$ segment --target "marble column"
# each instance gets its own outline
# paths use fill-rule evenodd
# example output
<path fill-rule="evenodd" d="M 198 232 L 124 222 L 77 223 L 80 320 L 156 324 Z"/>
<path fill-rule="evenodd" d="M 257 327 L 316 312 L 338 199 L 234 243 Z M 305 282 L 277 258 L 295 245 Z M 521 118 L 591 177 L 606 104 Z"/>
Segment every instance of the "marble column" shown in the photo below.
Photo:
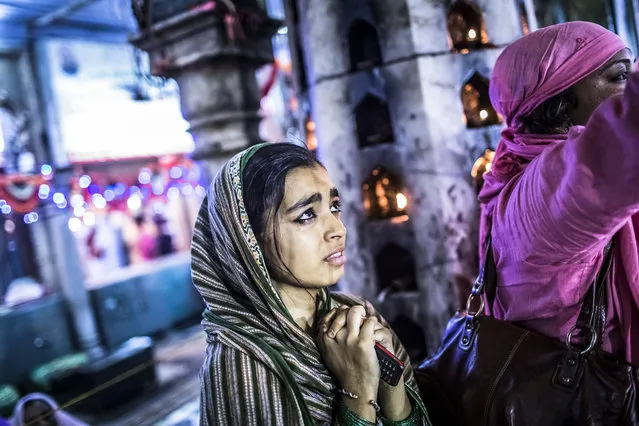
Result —
<path fill-rule="evenodd" d="M 312 116 L 316 126 L 316 135 L 318 139 L 318 157 L 326 167 L 332 179 L 339 190 L 342 203 L 342 219 L 347 229 L 346 253 L 348 258 L 345 276 L 340 283 L 340 289 L 372 300 L 375 295 L 375 286 L 370 284 L 374 274 L 372 257 L 365 240 L 366 236 L 363 230 L 365 218 L 361 189 L 361 169 L 355 124 L 349 98 L 348 54 L 346 45 L 339 27 L 339 16 L 344 3 L 340 0 L 308 0 L 305 5 L 300 4 L 300 31 L 306 63 Z"/>
<path fill-rule="evenodd" d="M 233 40 L 227 34 L 224 17 L 214 9 L 195 9 L 164 20 L 131 39 L 131 43 L 149 53 L 152 65 L 152 74 L 175 79 L 179 85 L 182 113 L 190 125 L 190 131 L 196 141 L 193 157 L 203 165 L 208 178 L 210 180 L 230 157 L 249 146 L 259 142 L 260 104 L 260 94 L 254 72 L 261 66 L 273 61 L 271 38 L 281 23 L 258 13 L 252 22 L 259 26 L 259 31 Z"/>

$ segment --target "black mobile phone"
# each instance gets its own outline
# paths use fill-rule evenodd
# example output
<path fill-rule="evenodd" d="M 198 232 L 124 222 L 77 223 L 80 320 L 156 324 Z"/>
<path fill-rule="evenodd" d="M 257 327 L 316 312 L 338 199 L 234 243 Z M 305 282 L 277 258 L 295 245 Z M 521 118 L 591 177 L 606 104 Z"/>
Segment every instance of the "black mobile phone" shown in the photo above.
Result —
<path fill-rule="evenodd" d="M 405 367 L 402 361 L 391 353 L 378 342 L 375 343 L 375 350 L 379 361 L 381 376 L 382 380 L 391 386 L 396 386 L 399 382 L 403 374 Z"/>

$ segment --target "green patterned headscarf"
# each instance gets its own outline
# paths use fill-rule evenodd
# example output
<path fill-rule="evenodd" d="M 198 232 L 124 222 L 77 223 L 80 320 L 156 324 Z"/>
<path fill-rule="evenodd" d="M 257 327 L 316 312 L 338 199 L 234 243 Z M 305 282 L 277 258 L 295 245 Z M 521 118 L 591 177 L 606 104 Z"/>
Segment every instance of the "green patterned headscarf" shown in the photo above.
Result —
<path fill-rule="evenodd" d="M 276 374 L 290 394 L 285 396 L 287 400 L 296 402 L 288 408 L 293 411 L 288 418 L 302 419 L 305 425 L 330 422 L 335 394 L 335 383 L 321 360 L 320 354 L 312 338 L 294 322 L 269 276 L 262 251 L 250 225 L 243 198 L 242 179 L 244 167 L 253 154 L 266 144 L 261 144 L 250 148 L 234 156 L 216 176 L 201 207 L 195 228 L 192 246 L 192 279 L 207 305 L 203 323 L 209 341 L 209 356 L 203 370 L 203 403 L 214 403 L 216 388 L 207 379 L 214 372 L 216 362 L 222 362 L 214 353 L 221 344 L 232 345 Z M 226 371 L 226 380 L 243 381 L 242 373 Z M 322 290 L 320 297 L 326 306 L 330 305 L 328 292 Z M 258 387 L 261 383 L 247 383 L 246 386 Z M 206 424 L 215 424 L 215 419 L 210 419 Z M 202 412 L 203 421 L 207 414 Z"/>

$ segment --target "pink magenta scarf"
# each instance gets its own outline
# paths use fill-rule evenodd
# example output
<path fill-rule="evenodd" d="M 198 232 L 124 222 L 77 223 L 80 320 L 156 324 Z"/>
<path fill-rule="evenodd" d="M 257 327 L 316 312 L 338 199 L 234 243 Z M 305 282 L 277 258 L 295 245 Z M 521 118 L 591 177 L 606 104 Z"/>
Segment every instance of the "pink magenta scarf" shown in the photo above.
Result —
<path fill-rule="evenodd" d="M 499 278 L 497 300 L 489 309 L 496 317 L 517 322 L 550 336 L 562 338 L 574 322 L 586 288 L 601 260 L 600 250 L 612 233 L 617 233 L 616 262 L 612 290 L 609 295 L 608 331 L 604 338 L 604 349 L 625 357 L 627 361 L 639 364 L 639 261 L 637 235 L 639 219 L 635 214 L 639 207 L 639 196 L 620 190 L 618 194 L 601 194 L 593 183 L 621 182 L 624 178 L 612 176 L 615 167 L 632 170 L 622 154 L 633 151 L 632 144 L 639 144 L 639 126 L 627 117 L 636 116 L 639 102 L 633 101 L 639 92 L 639 76 L 631 74 L 624 99 L 605 103 L 586 127 L 575 126 L 566 134 L 539 135 L 519 133 L 520 118 L 531 112 L 547 100 L 561 93 L 600 68 L 626 46 L 617 35 L 595 24 L 583 22 L 571 22 L 541 29 L 517 41 L 504 50 L 496 63 L 490 85 L 491 102 L 506 122 L 491 171 L 485 175 L 485 183 L 479 196 L 482 210 L 480 236 L 481 242 L 492 231 Z M 585 212 L 570 202 L 578 198 L 574 191 L 583 191 L 592 203 L 615 196 L 626 199 L 621 210 L 605 206 Z M 569 257 L 553 256 L 553 250 L 560 251 L 566 235 L 576 236 L 564 250 L 573 250 L 583 241 L 603 240 L 600 245 L 588 243 L 588 251 L 573 262 Z M 524 229 L 530 235 L 542 235 L 536 239 L 544 249 L 518 254 L 530 248 L 525 237 L 499 235 Z M 566 205 L 572 209 L 570 227 L 557 220 Z M 581 188 L 567 187 L 563 184 L 576 175 L 588 186 Z M 602 142 L 591 149 L 584 146 L 582 134 Z M 609 217 L 616 222 L 604 232 L 590 230 L 607 228 L 600 223 Z M 581 163 L 581 155 L 590 155 L 587 165 L 598 164 L 590 169 Z M 611 138 L 613 142 L 607 154 L 603 143 Z M 593 160 L 593 151 L 602 156 L 599 162 Z M 585 218 L 581 227 L 574 217 Z M 603 173 L 603 177 L 592 178 L 592 173 Z M 615 145 L 615 137 L 624 141 Z M 526 230 L 536 225 L 539 229 Z"/>

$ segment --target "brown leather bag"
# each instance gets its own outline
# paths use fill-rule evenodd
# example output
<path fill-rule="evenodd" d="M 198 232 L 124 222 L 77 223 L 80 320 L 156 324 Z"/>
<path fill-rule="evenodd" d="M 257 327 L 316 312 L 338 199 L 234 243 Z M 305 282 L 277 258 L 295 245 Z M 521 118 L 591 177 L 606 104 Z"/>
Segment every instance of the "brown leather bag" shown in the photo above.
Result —
<path fill-rule="evenodd" d="M 467 311 L 452 318 L 446 329 L 441 347 L 436 354 L 422 363 L 415 372 L 422 396 L 434 425 L 459 426 L 613 426 L 639 425 L 638 369 L 601 351 L 601 339 L 606 317 L 606 286 L 612 261 L 612 248 L 608 245 L 602 268 L 588 292 L 576 324 L 563 342 L 536 333 L 484 314 L 484 292 L 491 307 L 496 292 L 496 269 L 489 237 L 485 263 L 473 287 L 467 303 Z M 480 305 L 476 312 L 471 310 L 473 303 L 478 300 Z"/>

